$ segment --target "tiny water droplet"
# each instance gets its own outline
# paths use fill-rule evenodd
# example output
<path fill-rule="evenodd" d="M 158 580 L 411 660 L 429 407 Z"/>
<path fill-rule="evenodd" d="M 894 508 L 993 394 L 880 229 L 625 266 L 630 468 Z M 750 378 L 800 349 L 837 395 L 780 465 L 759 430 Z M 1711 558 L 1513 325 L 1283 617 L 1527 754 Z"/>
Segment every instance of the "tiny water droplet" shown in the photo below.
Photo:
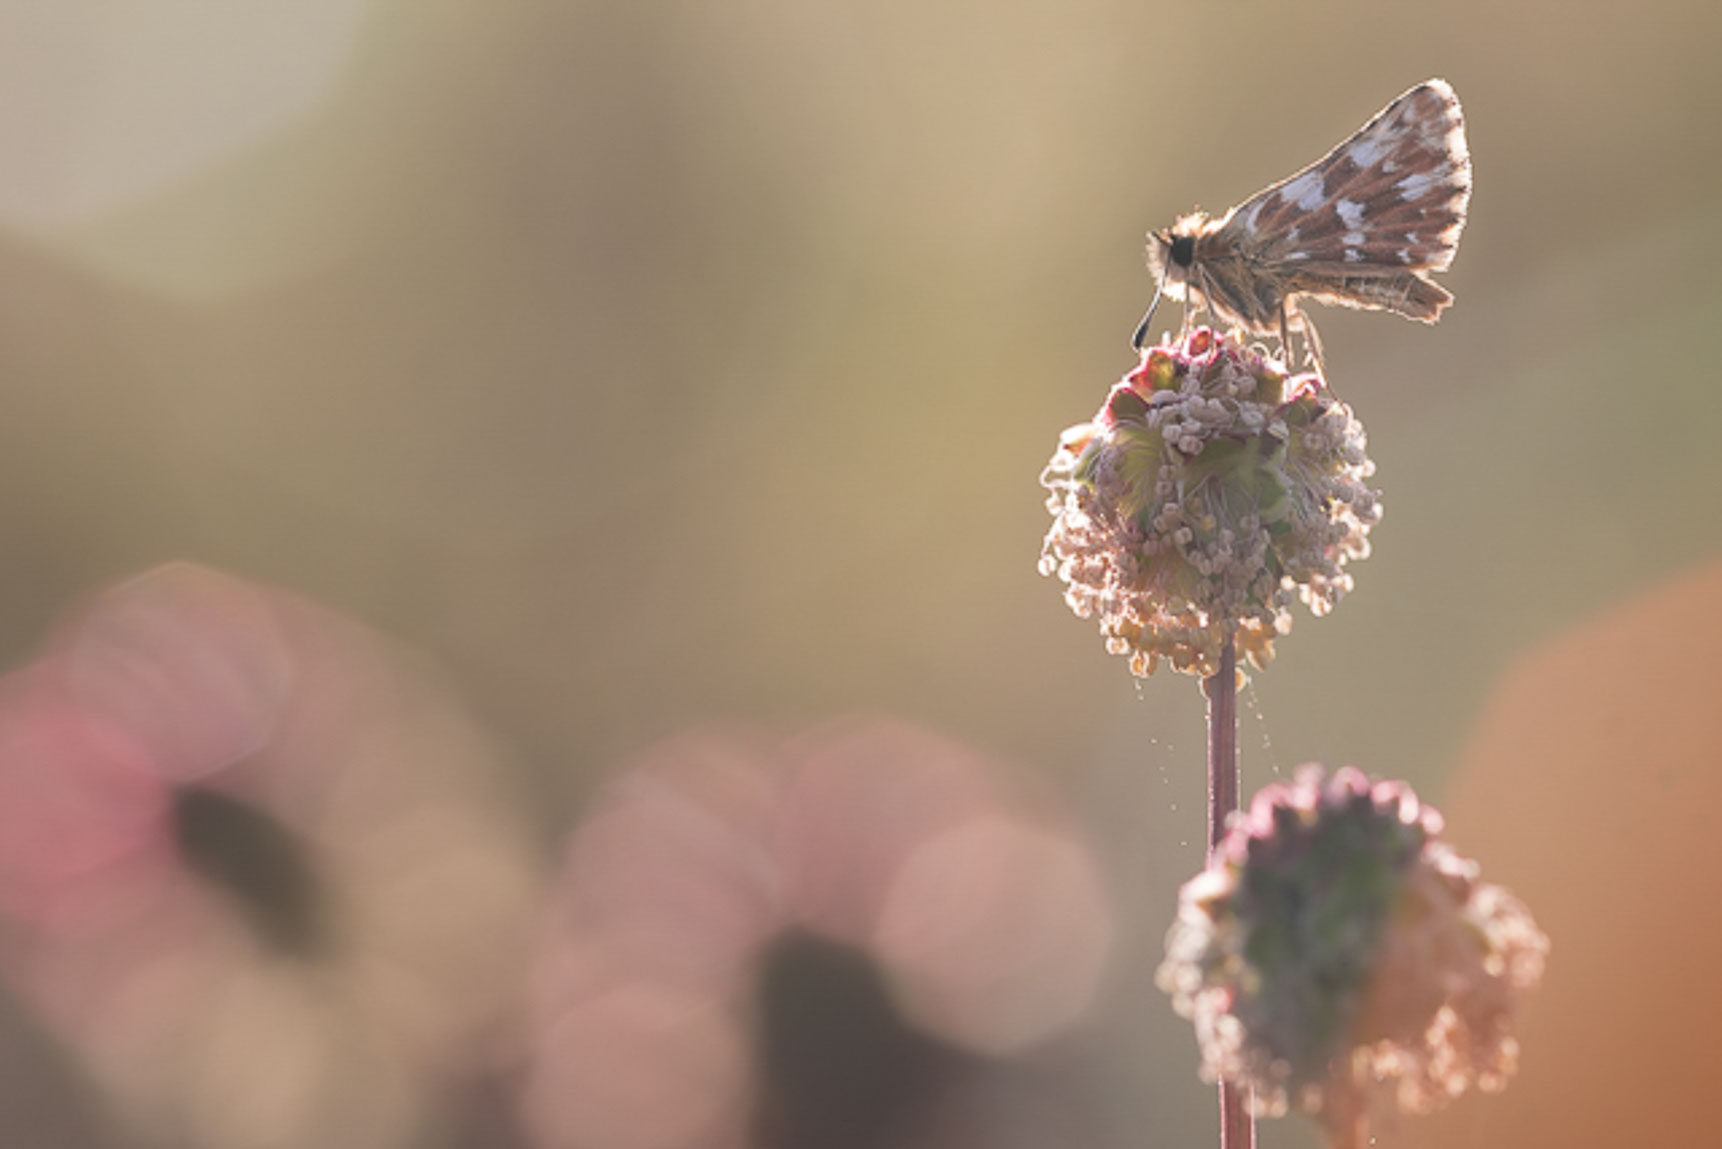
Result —
<path fill-rule="evenodd" d="M 1264 712 L 1261 706 L 1255 683 L 1251 681 L 1243 693 L 1246 706 L 1253 715 L 1261 736 L 1261 745 L 1265 755 L 1269 761 L 1274 776 L 1280 776 L 1282 772 L 1279 762 L 1275 753 Z"/>

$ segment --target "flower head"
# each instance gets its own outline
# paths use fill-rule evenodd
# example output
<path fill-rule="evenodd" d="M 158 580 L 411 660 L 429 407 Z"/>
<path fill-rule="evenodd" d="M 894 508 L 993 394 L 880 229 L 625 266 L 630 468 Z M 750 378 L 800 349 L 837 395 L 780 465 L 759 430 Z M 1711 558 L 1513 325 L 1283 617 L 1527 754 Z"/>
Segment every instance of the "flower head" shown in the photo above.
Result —
<path fill-rule="evenodd" d="M 1361 426 L 1315 375 L 1288 376 L 1281 364 L 1243 346 L 1236 337 L 1198 328 L 1178 342 L 1146 350 L 1138 367 L 1116 384 L 1093 420 L 1067 430 L 1042 476 L 1054 522 L 1042 546 L 1041 571 L 1065 581 L 1067 602 L 1080 617 L 1097 615 L 1110 651 L 1129 655 L 1133 673 L 1150 675 L 1164 659 L 1178 672 L 1210 675 L 1228 636 L 1235 636 L 1242 653 L 1259 668 L 1271 658 L 1273 638 L 1290 630 L 1289 602 L 1297 595 L 1318 615 L 1326 613 L 1353 585 L 1346 564 L 1368 554 L 1367 533 L 1381 516 L 1377 494 L 1363 482 L 1373 471 Z"/>
<path fill-rule="evenodd" d="M 1291 1107 L 1323 1115 L 1331 1129 L 1354 1122 L 1367 1110 L 1372 1086 L 1393 1082 L 1392 1097 L 1405 1112 L 1426 1112 L 1473 1085 L 1499 1090 L 1515 1067 L 1517 1048 L 1511 1026 L 1518 999 L 1539 981 L 1549 944 L 1524 907 L 1503 888 L 1478 881 L 1478 868 L 1439 841 L 1442 819 L 1401 782 L 1375 782 L 1349 766 L 1331 774 L 1315 764 L 1300 769 L 1294 781 L 1267 786 L 1231 825 L 1204 872 L 1185 884 L 1157 982 L 1196 1027 L 1205 1075 L 1250 1085 L 1258 1113 L 1279 1114 Z"/>

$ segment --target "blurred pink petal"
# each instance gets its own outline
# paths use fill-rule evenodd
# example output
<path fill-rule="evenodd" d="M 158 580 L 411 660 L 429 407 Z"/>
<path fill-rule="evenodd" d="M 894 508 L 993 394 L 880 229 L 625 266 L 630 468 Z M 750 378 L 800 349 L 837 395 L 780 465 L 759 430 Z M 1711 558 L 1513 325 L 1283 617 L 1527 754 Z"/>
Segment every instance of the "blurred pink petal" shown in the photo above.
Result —
<path fill-rule="evenodd" d="M 751 1083 L 746 1029 L 720 998 L 640 979 L 594 995 L 568 1010 L 546 1033 L 536 1049 L 533 1070 L 523 1102 L 526 1122 L 538 1144 L 580 1149 L 737 1149 L 744 1145 Z"/>
<path fill-rule="evenodd" d="M 873 950 L 888 970 L 899 1006 L 922 1027 L 960 1046 L 988 1054 L 1013 1053 L 1080 1018 L 1092 1001 L 1113 939 L 1112 920 L 1092 858 L 1072 838 L 1001 815 L 973 819 L 933 837 L 912 852 L 897 872 L 875 933 Z"/>
<path fill-rule="evenodd" d="M 978 812 L 992 810 L 997 801 L 988 765 L 965 746 L 900 722 L 850 722 L 827 727 L 790 743 L 785 750 L 796 765 L 779 838 L 789 903 L 796 919 L 815 932 L 860 946 L 868 943 L 894 875 L 906 856 L 929 837 Z"/>
<path fill-rule="evenodd" d="M 178 563 L 153 570 L 103 593 L 62 637 L 70 691 L 90 712 L 118 725 L 148 748 L 157 769 L 170 779 L 184 781 L 201 778 L 256 752 L 270 737 L 292 692 L 294 671 L 291 652 L 263 593 L 237 579 L 192 564 Z"/>
<path fill-rule="evenodd" d="M 571 837 L 565 869 L 541 940 L 533 980 L 533 1046 L 521 1105 L 536 1144 L 548 1149 L 739 1144 L 756 1114 L 745 1069 L 756 1048 L 756 983 L 773 937 L 803 930 L 857 949 L 878 968 L 911 1023 L 982 1054 L 1013 1052 L 1079 1019 L 1092 997 L 1112 939 L 1112 921 L 1094 866 L 1082 844 L 1044 812 L 1007 799 L 992 766 L 964 746 L 901 723 L 851 720 L 784 741 L 730 730 L 685 735 L 651 748 L 606 787 Z"/>
<path fill-rule="evenodd" d="M 164 837 L 170 796 L 160 779 L 151 772 L 144 748 L 112 724 L 92 721 L 59 691 L 62 666 L 51 662 L 21 670 L 0 681 L 0 912 L 40 919 L 72 881 Z"/>
<path fill-rule="evenodd" d="M 494 1070 L 518 1002 L 539 887 L 532 856 L 498 788 L 493 750 L 428 674 L 371 633 L 284 592 L 177 563 L 100 594 L 57 634 L 55 653 L 5 681 L 0 700 L 0 970 L 127 1118 L 174 1144 L 250 1149 L 292 1145 L 407 1145 L 446 1074 Z M 187 809 L 270 851 L 247 859 L 237 837 L 194 848 Z M 302 929 L 271 929 L 268 914 L 306 915 Z M 242 872 L 246 865 L 266 865 L 279 886 Z"/>
<path fill-rule="evenodd" d="M 779 911 L 775 880 L 765 843 L 718 819 L 713 812 L 649 774 L 634 775 L 590 820 L 570 850 L 571 873 L 562 890 L 580 931 L 600 937 L 604 946 L 640 969 L 670 981 L 734 983 L 760 943 L 777 927 Z"/>
<path fill-rule="evenodd" d="M 117 867 L 87 889 L 44 930 L 32 936 L 12 962 L 13 980 L 56 1032 L 100 1068 L 112 1069 L 127 1059 L 161 1060 L 213 990 L 236 964 L 256 958 L 256 944 L 241 921 L 194 877 L 154 859 L 153 865 Z"/>

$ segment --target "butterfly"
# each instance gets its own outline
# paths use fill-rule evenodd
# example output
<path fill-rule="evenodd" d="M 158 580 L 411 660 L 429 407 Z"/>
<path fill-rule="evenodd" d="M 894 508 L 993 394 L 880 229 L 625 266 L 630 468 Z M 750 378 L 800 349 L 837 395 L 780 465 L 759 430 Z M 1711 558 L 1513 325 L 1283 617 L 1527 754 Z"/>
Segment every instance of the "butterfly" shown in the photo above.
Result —
<path fill-rule="evenodd" d="M 1354 308 L 1385 310 L 1432 324 L 1454 297 L 1429 276 L 1450 267 L 1465 221 L 1473 184 L 1460 102 L 1448 82 L 1433 78 L 1406 91 L 1320 160 L 1255 194 L 1217 219 L 1197 211 L 1149 235 L 1148 262 L 1158 284 L 1155 298 L 1132 340 L 1141 351 L 1162 293 L 1190 305 L 1197 296 L 1215 318 L 1250 334 L 1277 337 L 1289 357 L 1291 330 L 1301 332 L 1307 357 L 1321 369 L 1321 343 L 1300 303 L 1305 300 Z"/>

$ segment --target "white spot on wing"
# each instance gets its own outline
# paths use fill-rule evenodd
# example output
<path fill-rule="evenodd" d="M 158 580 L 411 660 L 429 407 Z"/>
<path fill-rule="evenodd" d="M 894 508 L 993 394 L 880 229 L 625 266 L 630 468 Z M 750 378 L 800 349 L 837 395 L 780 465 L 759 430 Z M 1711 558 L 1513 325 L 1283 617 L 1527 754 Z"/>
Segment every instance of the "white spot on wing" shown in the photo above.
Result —
<path fill-rule="evenodd" d="M 1440 178 L 1435 172 L 1414 172 L 1394 184 L 1404 200 L 1416 200 L 1425 195 L 1432 186 L 1439 182 Z"/>
<path fill-rule="evenodd" d="M 1365 206 L 1361 203 L 1348 199 L 1343 198 L 1337 201 L 1336 210 L 1342 222 L 1345 227 L 1354 229 L 1360 227 L 1365 211 Z"/>
<path fill-rule="evenodd" d="M 1350 156 L 1360 169 L 1367 169 L 1375 164 L 1387 149 L 1388 142 L 1377 135 L 1359 137 L 1347 150 Z"/>
<path fill-rule="evenodd" d="M 1294 251 L 1285 255 L 1284 258 L 1286 262 L 1307 260 L 1310 254 L 1306 251 Z"/>
<path fill-rule="evenodd" d="M 1349 245 L 1361 245 L 1366 242 L 1366 234 L 1360 231 L 1348 231 L 1343 237 L 1343 241 Z"/>
<path fill-rule="evenodd" d="M 1324 199 L 1323 180 L 1313 172 L 1304 172 L 1295 178 L 1281 189 L 1280 194 L 1287 199 L 1295 202 L 1298 207 L 1308 212 L 1320 206 Z"/>
<path fill-rule="evenodd" d="M 1344 251 L 1344 258 L 1346 262 L 1361 262 L 1365 259 L 1363 253 L 1358 250 L 1349 248 Z"/>

